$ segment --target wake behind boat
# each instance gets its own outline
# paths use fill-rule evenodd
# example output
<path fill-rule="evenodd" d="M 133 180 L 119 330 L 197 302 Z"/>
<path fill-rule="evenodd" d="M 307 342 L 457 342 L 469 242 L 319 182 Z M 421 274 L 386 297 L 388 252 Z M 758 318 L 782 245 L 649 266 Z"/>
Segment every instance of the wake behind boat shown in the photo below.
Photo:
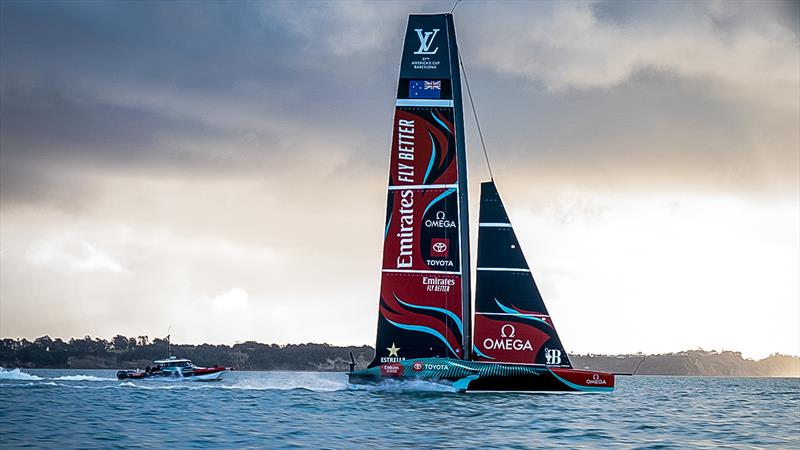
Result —
<path fill-rule="evenodd" d="M 481 185 L 476 277 L 475 314 L 472 310 L 466 158 L 459 58 L 452 14 L 409 15 L 401 64 L 393 129 L 376 350 L 376 356 L 367 369 L 349 373 L 351 384 L 380 383 L 388 379 L 422 379 L 451 385 L 461 391 L 560 391 L 605 392 L 614 390 L 614 374 L 573 369 L 532 275 L 493 179 Z"/>
<path fill-rule="evenodd" d="M 221 380 L 224 372 L 228 369 L 220 366 L 208 367 L 209 368 L 195 366 L 189 359 L 179 359 L 173 356 L 167 359 L 154 361 L 154 367 L 147 367 L 143 370 L 139 369 L 133 370 L 119 370 L 116 375 L 118 379 L 123 380 L 128 379 L 133 380 L 137 380 L 149 378 L 165 378 L 184 379 L 194 381 L 214 381 Z"/>

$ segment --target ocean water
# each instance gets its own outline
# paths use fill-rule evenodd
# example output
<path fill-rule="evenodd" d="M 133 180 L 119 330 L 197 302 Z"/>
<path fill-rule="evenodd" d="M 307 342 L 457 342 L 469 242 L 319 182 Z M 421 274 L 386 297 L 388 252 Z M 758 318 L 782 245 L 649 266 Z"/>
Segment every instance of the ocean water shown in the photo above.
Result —
<path fill-rule="evenodd" d="M 358 389 L 348 386 L 344 374 L 297 372 L 230 372 L 223 381 L 210 383 L 165 380 L 117 381 L 112 370 L 0 370 L 0 447 L 7 448 L 222 448 L 544 448 L 560 446 L 574 448 L 800 448 L 800 380 L 755 378 L 619 377 L 616 392 L 609 394 L 459 394 L 439 385 L 421 382 L 397 383 Z"/>

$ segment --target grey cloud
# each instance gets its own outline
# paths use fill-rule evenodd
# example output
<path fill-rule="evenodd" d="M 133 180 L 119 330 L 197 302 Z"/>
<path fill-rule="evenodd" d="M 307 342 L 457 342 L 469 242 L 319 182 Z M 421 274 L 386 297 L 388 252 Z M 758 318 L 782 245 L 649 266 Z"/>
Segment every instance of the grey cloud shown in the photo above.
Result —
<path fill-rule="evenodd" d="M 238 287 L 248 293 L 248 307 L 222 335 L 195 335 L 187 340 L 337 340 L 350 343 L 371 341 L 375 314 L 389 140 L 403 28 L 407 13 L 449 11 L 452 1 L 412 3 L 310 2 L 0 2 L 0 277 L 0 327 L 20 335 L 160 332 L 171 316 L 181 316 L 183 330 L 218 330 L 219 312 L 208 309 L 208 300 Z M 759 11 L 753 4 L 633 2 L 464 2 L 455 13 L 460 42 L 493 163 L 504 197 L 515 211 L 544 211 L 568 226 L 584 216 L 612 217 L 614 212 L 580 200 L 584 192 L 630 196 L 645 190 L 703 196 L 710 191 L 738 197 L 769 189 L 781 201 L 796 194 L 798 91 L 797 73 L 791 57 L 796 35 L 772 6 Z M 71 258 L 53 258 L 41 266 L 28 265 L 24 256 L 63 232 L 71 233 L 66 250 L 82 240 L 118 261 L 131 274 L 109 272 L 77 273 L 59 268 Z M 485 173 L 471 117 L 467 117 L 473 220 L 478 178 Z M 756 198 L 752 220 L 792 226 L 782 211 L 770 216 Z M 303 315 L 316 325 L 301 330 L 291 318 Z M 346 322 L 323 320 L 344 310 L 353 315 Z M 686 26 L 687 34 L 668 32 Z M 538 229 L 530 233 L 552 240 Z"/>
<path fill-rule="evenodd" d="M 661 70 L 683 77 L 708 79 L 733 91 L 746 91 L 752 100 L 780 103 L 791 108 L 796 104 L 786 101 L 779 91 L 797 86 L 798 42 L 797 35 L 777 21 L 778 10 L 760 2 L 614 2 L 608 3 L 562 2 L 549 4 L 546 11 L 527 11 L 522 7 L 501 9 L 486 5 L 466 13 L 475 22 L 479 16 L 485 19 L 478 32 L 466 34 L 464 49 L 472 48 L 471 59 L 495 70 L 532 79 L 551 90 L 611 88 L 621 85 L 641 70 Z"/>
<path fill-rule="evenodd" d="M 1 200 L 23 202 L 49 198 L 56 202 L 89 200 L 92 175 L 130 175 L 175 177 L 277 177 L 280 173 L 336 161 L 335 167 L 384 173 L 402 29 L 407 10 L 437 11 L 449 8 L 448 2 L 392 3 L 327 2 L 179 3 L 100 2 L 54 3 L 2 2 L 0 110 Z M 593 180 L 655 171 L 667 183 L 707 185 L 709 176 L 757 183 L 759 177 L 774 177 L 770 170 L 747 170 L 763 163 L 777 167 L 777 178 L 790 181 L 799 143 L 791 121 L 798 119 L 798 107 L 791 94 L 797 91 L 797 43 L 786 36 L 785 11 L 792 3 L 728 3 L 598 2 L 584 3 L 463 3 L 456 17 L 463 52 L 492 154 L 498 166 L 533 167 L 556 174 L 578 171 Z M 745 66 L 772 64 L 762 70 L 718 67 L 733 55 Z M 690 44 L 718 60 L 701 61 Z M 739 91 L 725 87 L 732 80 L 734 86 L 751 83 Z M 469 135 L 470 148 L 477 148 L 474 134 Z M 685 35 L 693 42 L 672 41 Z"/>

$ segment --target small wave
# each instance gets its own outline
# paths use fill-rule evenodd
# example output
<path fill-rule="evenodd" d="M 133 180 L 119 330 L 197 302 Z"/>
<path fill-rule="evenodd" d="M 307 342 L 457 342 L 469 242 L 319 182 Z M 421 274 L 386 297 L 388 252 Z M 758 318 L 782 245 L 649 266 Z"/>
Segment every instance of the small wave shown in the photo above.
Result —
<path fill-rule="evenodd" d="M 0 380 L 32 381 L 42 380 L 43 378 L 38 376 L 29 374 L 25 372 L 22 372 L 19 368 L 11 370 L 6 370 L 0 366 Z"/>
<path fill-rule="evenodd" d="M 245 385 L 224 385 L 219 387 L 223 389 L 236 390 L 272 391 L 304 390 L 314 392 L 333 392 L 346 390 L 349 388 L 345 385 L 337 384 L 324 385 L 326 386 L 318 385 L 314 386 L 302 385 L 267 385 L 263 386 Z"/>
<path fill-rule="evenodd" d="M 61 381 L 86 381 L 93 382 L 112 381 L 116 381 L 116 379 L 110 378 L 103 378 L 90 375 L 65 375 L 67 376 L 63 376 L 52 378 L 52 380 Z"/>
<path fill-rule="evenodd" d="M 27 383 L 17 383 L 1 384 L 0 387 L 5 388 L 10 388 L 14 389 L 19 388 L 33 387 L 50 386 L 54 386 L 58 385 L 54 382 L 29 382 Z"/>
<path fill-rule="evenodd" d="M 127 381 L 129 382 L 121 382 L 118 387 L 133 388 L 145 390 L 162 390 L 185 389 L 201 389 L 204 387 L 191 387 L 186 385 L 168 384 L 150 385 L 140 384 L 136 384 L 133 382 Z"/>
<path fill-rule="evenodd" d="M 304 390 L 314 392 L 330 392 L 343 391 L 348 389 L 346 376 L 342 374 L 325 374 L 309 372 L 274 372 L 264 377 L 241 379 L 233 379 L 223 384 L 215 385 L 211 387 L 233 390 L 278 391 Z"/>

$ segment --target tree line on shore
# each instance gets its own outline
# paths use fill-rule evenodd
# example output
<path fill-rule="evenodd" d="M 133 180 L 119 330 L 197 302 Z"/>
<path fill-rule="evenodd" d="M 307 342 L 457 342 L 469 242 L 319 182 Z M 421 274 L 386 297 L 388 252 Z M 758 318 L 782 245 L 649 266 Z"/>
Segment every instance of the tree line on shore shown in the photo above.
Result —
<path fill-rule="evenodd" d="M 34 340 L 5 338 L 0 343 L 0 366 L 8 368 L 63 368 L 102 369 L 143 368 L 152 364 L 154 360 L 163 359 L 171 355 L 190 359 L 199 366 L 221 365 L 241 370 L 285 370 L 342 371 L 349 367 L 349 352 L 352 352 L 358 364 L 364 367 L 372 358 L 374 351 L 370 346 L 337 347 L 326 344 L 291 344 L 287 345 L 265 344 L 249 341 L 231 346 L 223 344 L 182 345 L 170 344 L 166 338 L 155 338 L 151 341 L 148 336 L 129 337 L 118 335 L 109 340 L 87 336 L 81 339 L 72 338 L 66 341 L 48 336 L 39 337 Z"/>
<path fill-rule="evenodd" d="M 34 340 L 5 338 L 0 341 L 0 368 L 50 368 L 105 369 L 142 368 L 170 355 L 191 359 L 198 366 L 222 365 L 240 370 L 346 371 L 349 367 L 351 351 L 359 368 L 365 367 L 374 357 L 374 349 L 369 346 L 337 346 L 315 343 L 282 345 L 261 343 L 250 341 L 229 346 L 224 344 L 170 345 L 166 338 L 155 338 L 151 341 L 148 336 L 129 337 L 118 335 L 109 340 L 87 336 L 81 339 L 72 338 L 66 341 L 48 336 L 39 337 Z M 682 352 L 654 355 L 569 355 L 574 367 L 625 373 L 636 372 L 643 375 L 769 376 L 800 376 L 800 357 L 775 354 L 757 361 L 743 358 L 740 352 L 692 350 Z"/>

